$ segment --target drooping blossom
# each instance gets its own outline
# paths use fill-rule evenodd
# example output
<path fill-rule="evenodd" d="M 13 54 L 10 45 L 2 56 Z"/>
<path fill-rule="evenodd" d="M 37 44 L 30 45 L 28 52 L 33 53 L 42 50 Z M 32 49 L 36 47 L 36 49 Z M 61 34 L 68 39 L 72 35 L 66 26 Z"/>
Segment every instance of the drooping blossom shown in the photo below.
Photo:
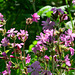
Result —
<path fill-rule="evenodd" d="M 64 20 L 68 20 L 68 18 L 67 14 L 63 14 L 62 19 Z"/>
<path fill-rule="evenodd" d="M 51 9 L 51 12 L 52 10 L 54 15 L 57 11 L 63 14 L 65 12 L 61 9 L 58 9 L 54 7 L 54 8 Z"/>
<path fill-rule="evenodd" d="M 29 73 L 31 72 L 31 75 L 39 75 L 40 70 L 41 72 L 41 67 L 39 62 L 37 61 L 34 62 L 34 63 L 29 66 L 29 68 L 27 68 Z"/>
<path fill-rule="evenodd" d="M 68 58 L 69 54 L 68 53 L 65 57 L 65 59 L 66 65 L 71 66 L 70 59 Z"/>
<path fill-rule="evenodd" d="M 75 6 L 75 0 L 74 0 L 72 2 Z"/>
<path fill-rule="evenodd" d="M 47 60 L 49 60 L 49 57 L 46 55 L 43 57 Z"/>
<path fill-rule="evenodd" d="M 16 35 L 14 34 L 18 32 L 18 31 L 14 29 L 16 28 L 11 28 L 11 29 L 7 31 L 7 35 L 8 33 L 7 37 L 11 37 L 9 36 L 13 37 Z"/>
<path fill-rule="evenodd" d="M 3 20 L 3 16 L 0 12 L 0 20 L 3 21 L 4 19 Z"/>
<path fill-rule="evenodd" d="M 29 33 L 28 35 L 28 31 L 23 30 L 19 30 L 21 31 L 17 33 L 18 39 L 24 42 L 28 39 Z"/>
<path fill-rule="evenodd" d="M 8 46 L 9 40 L 10 39 L 8 39 L 5 37 L 4 37 L 1 42 L 3 44 L 1 45 L 5 47 Z"/>
<path fill-rule="evenodd" d="M 55 55 L 53 56 L 55 61 L 58 61 L 57 56 L 58 55 Z"/>
<path fill-rule="evenodd" d="M 26 64 L 29 63 L 30 63 L 31 56 L 30 58 L 29 53 L 26 58 L 25 56 L 26 60 Z"/>
<path fill-rule="evenodd" d="M 26 21 L 27 26 L 28 24 L 32 24 L 32 22 L 33 22 L 31 18 L 27 18 Z"/>
<path fill-rule="evenodd" d="M 55 22 L 49 20 L 51 19 L 49 18 L 48 17 L 46 21 L 42 21 L 42 24 L 41 25 L 43 26 L 43 30 L 45 30 L 49 29 L 49 30 L 53 29 L 53 28 L 55 24 Z"/>
<path fill-rule="evenodd" d="M 69 48 L 72 56 L 74 55 L 74 49 L 71 47 Z"/>
<path fill-rule="evenodd" d="M 34 18 L 31 19 L 36 22 L 39 22 L 36 20 L 40 20 L 40 16 L 36 13 L 32 14 L 34 15 L 30 15 Z"/>
<path fill-rule="evenodd" d="M 15 58 L 15 56 L 11 55 L 10 56 L 11 58 Z"/>

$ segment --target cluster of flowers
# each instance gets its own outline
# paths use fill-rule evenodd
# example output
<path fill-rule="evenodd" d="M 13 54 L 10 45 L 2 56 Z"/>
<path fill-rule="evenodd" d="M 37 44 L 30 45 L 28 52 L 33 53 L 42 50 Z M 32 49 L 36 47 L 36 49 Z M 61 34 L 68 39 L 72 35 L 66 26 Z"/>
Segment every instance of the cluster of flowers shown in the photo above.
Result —
<path fill-rule="evenodd" d="M 63 55 L 63 50 L 65 52 L 65 48 L 68 52 L 70 49 L 71 55 L 72 57 L 74 55 L 73 42 L 75 37 L 75 33 L 73 33 L 71 29 L 68 29 L 66 32 L 64 28 L 60 28 L 59 30 L 59 26 L 58 26 L 57 30 L 55 27 L 57 26 L 55 22 L 50 20 L 50 18 L 46 18 L 48 19 L 46 21 L 42 21 L 43 31 L 45 33 L 42 33 L 41 31 L 40 36 L 36 36 L 36 40 L 38 40 L 37 44 L 32 49 L 36 56 L 37 55 L 39 57 L 39 61 L 42 61 L 42 59 L 45 59 L 46 63 L 47 64 L 48 64 L 50 60 L 50 56 L 52 56 L 54 59 L 57 65 L 54 67 L 58 67 L 59 68 L 60 67 L 66 69 L 68 69 L 63 67 L 62 66 L 65 62 L 66 66 L 70 67 L 72 63 L 70 63 L 69 54 L 68 54 L 64 57 L 65 61 L 61 59 L 60 60 L 62 53 Z M 64 14 L 64 11 L 61 9 L 52 8 L 51 11 L 53 11 L 53 16 L 52 16 L 56 21 L 59 16 L 59 25 L 60 25 L 61 22 L 68 19 L 68 18 L 67 14 Z M 48 50 L 50 54 L 51 55 L 46 55 L 45 52 Z M 59 45 L 61 47 L 62 51 L 59 49 Z M 55 16 L 56 16 L 58 17 L 53 17 Z M 48 74 L 49 75 L 52 73 Z M 58 60 L 57 58 L 58 56 Z M 63 49 L 62 48 L 63 46 Z M 59 64 L 60 63 L 62 64 Z"/>
<path fill-rule="evenodd" d="M 0 12 L 0 32 L 3 33 L 4 38 L 2 40 L 0 46 L 1 48 L 4 47 L 4 50 L 1 55 L 0 59 L 4 59 L 5 61 L 6 66 L 6 70 L 5 70 L 1 73 L 4 75 L 10 75 L 11 73 L 11 68 L 14 69 L 19 69 L 20 67 L 20 63 L 18 63 L 18 60 L 22 61 L 23 66 L 23 70 L 20 71 L 23 71 L 22 74 L 24 73 L 24 74 L 28 75 L 28 73 L 31 73 L 31 75 L 53 75 L 53 73 L 57 71 L 53 70 L 55 69 L 53 68 L 58 69 L 56 68 L 60 69 L 60 68 L 69 71 L 67 70 L 75 69 L 75 68 L 71 68 L 72 63 L 69 61 L 72 60 L 68 57 L 71 57 L 74 55 L 74 44 L 73 42 L 75 37 L 75 33 L 73 33 L 71 29 L 66 30 L 68 31 L 63 30 L 63 28 L 59 28 L 60 23 L 63 22 L 63 21 L 68 19 L 67 13 L 66 15 L 62 9 L 52 8 L 51 11 L 53 11 L 51 18 L 52 19 L 48 18 L 47 19 L 46 21 L 42 21 L 43 30 L 44 31 L 40 33 L 40 36 L 36 36 L 36 40 L 38 40 L 37 44 L 32 49 L 32 50 L 37 57 L 37 61 L 36 61 L 30 65 L 28 66 L 26 66 L 28 62 L 29 64 L 30 62 L 31 57 L 27 53 L 25 56 L 25 50 L 24 52 L 25 48 L 24 50 L 25 43 L 28 38 L 29 34 L 28 35 L 28 31 L 24 30 L 20 30 L 20 32 L 18 32 L 18 31 L 14 29 L 16 28 L 11 28 L 10 30 L 6 31 L 6 26 L 5 28 L 6 21 L 4 19 L 2 14 Z M 32 16 L 31 14 L 32 18 L 30 18 L 26 19 L 26 24 L 29 25 L 27 24 L 32 24 L 32 22 L 38 22 L 39 19 L 40 21 L 40 16 L 36 13 L 35 12 Z M 6 52 L 6 48 L 9 48 L 11 52 L 11 50 L 13 50 L 9 56 Z M 70 54 L 65 55 L 67 56 L 62 57 L 63 53 L 64 55 L 66 51 L 70 51 L 71 56 L 68 55 Z M 12 60 L 11 62 L 11 58 L 15 58 L 16 59 L 16 63 L 15 64 Z M 19 43 L 21 44 L 15 42 L 17 38 L 19 40 L 23 43 Z M 54 20 L 57 21 L 58 17 L 59 18 L 59 22 L 57 25 L 56 22 L 50 20 Z M 12 39 L 14 43 L 12 43 L 11 44 L 10 39 Z M 66 64 L 67 67 L 64 67 L 61 65 Z M 50 62 L 52 65 L 51 70 L 50 68 L 50 64 L 49 66 Z M 72 3 L 75 4 L 75 0 L 73 0 Z M 23 51 L 22 53 L 22 49 L 23 47 Z M 43 65 L 45 66 L 40 66 Z M 18 67 L 13 67 L 16 66 Z M 24 63 L 25 61 L 25 65 Z M 61 73 L 59 74 L 61 75 Z"/>
<path fill-rule="evenodd" d="M 13 61 L 9 61 L 11 57 L 12 58 L 16 58 L 23 61 L 24 59 L 23 55 L 22 57 L 21 54 L 22 56 L 22 50 L 21 52 L 22 47 L 27 39 L 28 39 L 29 33 L 28 35 L 28 31 L 22 30 L 21 29 L 19 33 L 16 29 L 15 31 L 15 28 L 12 28 L 6 32 L 5 26 L 6 22 L 4 19 L 2 14 L 0 12 L 0 32 L 3 33 L 4 38 L 2 40 L 0 46 L 1 48 L 4 47 L 4 52 L 2 52 L 2 57 L 0 57 L 0 59 L 5 59 L 3 60 L 8 61 L 10 62 L 6 63 L 6 70 L 5 70 L 1 73 L 4 75 L 8 75 L 9 74 L 10 75 L 11 73 L 10 67 L 11 68 L 13 68 L 13 66 L 11 65 Z M 9 57 L 6 53 L 6 47 L 13 49 L 15 49 L 15 50 L 11 52 L 10 56 Z M 25 56 L 25 58 L 26 64 L 30 62 L 31 56 L 30 58 L 29 53 L 26 58 Z M 21 40 L 22 43 L 18 44 L 20 43 L 15 43 L 16 39 L 18 38 L 20 40 Z M 19 54 L 20 56 L 14 56 L 14 54 L 16 51 L 16 54 Z M 9 39 L 12 39 L 14 42 L 14 43 L 11 43 Z M 4 29 L 3 27 L 4 25 Z M 17 47 L 17 48 L 16 49 L 16 47 Z M 21 60 L 21 58 L 22 58 L 22 59 Z"/>

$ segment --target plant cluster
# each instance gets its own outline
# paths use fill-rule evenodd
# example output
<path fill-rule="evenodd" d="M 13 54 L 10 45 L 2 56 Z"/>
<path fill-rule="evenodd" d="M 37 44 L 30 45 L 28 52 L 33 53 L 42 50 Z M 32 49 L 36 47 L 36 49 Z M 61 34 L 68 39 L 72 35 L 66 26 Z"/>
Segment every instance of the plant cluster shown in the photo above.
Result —
<path fill-rule="evenodd" d="M 37 44 L 32 48 L 33 54 L 34 52 L 34 57 L 36 57 L 36 60 L 33 60 L 33 63 L 30 63 L 32 59 L 29 52 L 28 54 L 25 49 L 26 40 L 28 39 L 29 35 L 27 29 L 27 27 L 28 25 L 33 23 L 34 22 L 38 22 L 39 19 L 40 21 L 40 16 L 36 13 L 30 16 L 32 16 L 32 18 L 27 18 L 26 21 L 26 25 L 25 30 L 20 30 L 21 31 L 15 30 L 15 28 L 11 28 L 11 29 L 7 31 L 6 28 L 6 21 L 4 19 L 2 14 L 0 12 L 0 32 L 3 37 L 2 41 L 1 39 L 0 50 L 1 48 L 0 55 L 1 55 L 0 58 L 2 60 L 4 60 L 6 66 L 4 71 L 1 72 L 1 74 L 6 75 L 12 75 L 12 70 L 15 70 L 19 72 L 19 75 L 50 75 L 62 75 L 63 73 L 68 75 L 68 72 L 75 69 L 72 64 L 73 64 L 74 59 L 73 61 L 75 42 L 75 36 L 74 25 L 71 26 L 73 26 L 72 29 L 66 29 L 64 24 L 63 22 L 67 20 L 68 20 L 68 18 L 67 13 L 66 13 L 60 8 L 54 8 L 56 7 L 52 8 L 50 12 L 51 16 L 48 16 L 46 21 L 42 21 L 42 24 L 41 24 L 43 28 L 42 27 L 43 32 L 41 32 L 39 36 L 36 36 Z M 75 4 L 75 0 L 73 0 L 72 3 Z M 21 42 L 19 43 L 17 43 L 17 40 Z"/>

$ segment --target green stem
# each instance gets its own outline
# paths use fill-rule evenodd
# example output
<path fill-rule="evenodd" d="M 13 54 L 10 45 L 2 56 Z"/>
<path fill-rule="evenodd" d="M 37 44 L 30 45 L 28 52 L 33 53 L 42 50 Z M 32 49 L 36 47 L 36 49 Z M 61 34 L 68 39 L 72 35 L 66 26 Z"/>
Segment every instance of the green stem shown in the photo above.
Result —
<path fill-rule="evenodd" d="M 54 70 L 54 63 L 53 54 L 52 57 L 52 75 L 55 75 L 53 74 Z"/>
<path fill-rule="evenodd" d="M 74 30 L 74 26 L 72 18 L 70 11 L 70 8 L 68 4 L 68 1 L 66 0 L 66 4 L 68 9 L 69 15 L 71 22 L 72 26 L 72 30 Z"/>
<path fill-rule="evenodd" d="M 15 57 L 18 65 L 18 60 L 16 54 L 15 48 L 14 49 L 15 55 Z M 15 47 L 15 40 L 14 38 L 14 48 Z"/>
<path fill-rule="evenodd" d="M 33 3 L 32 1 L 32 4 L 34 12 L 36 12 L 35 4 L 35 0 Z M 37 24 L 38 32 L 39 34 L 41 31 L 39 25 L 39 21 Z"/>

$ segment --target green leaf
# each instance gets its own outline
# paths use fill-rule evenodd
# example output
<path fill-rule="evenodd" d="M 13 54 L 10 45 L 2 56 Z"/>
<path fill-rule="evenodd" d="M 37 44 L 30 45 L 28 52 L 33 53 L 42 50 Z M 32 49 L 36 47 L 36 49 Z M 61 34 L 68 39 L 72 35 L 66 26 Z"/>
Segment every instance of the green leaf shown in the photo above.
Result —
<path fill-rule="evenodd" d="M 37 44 L 37 40 L 34 40 L 33 43 L 35 46 Z"/>
<path fill-rule="evenodd" d="M 46 6 L 42 8 L 37 12 L 38 16 L 39 14 L 42 18 L 47 15 L 45 14 L 50 11 L 52 8 L 51 6 Z"/>
<path fill-rule="evenodd" d="M 45 14 L 47 15 L 45 16 L 50 17 L 53 12 L 54 11 L 50 11 Z"/>
<path fill-rule="evenodd" d="M 27 52 L 31 52 L 33 47 L 35 46 L 32 44 L 29 46 L 29 51 Z"/>
<path fill-rule="evenodd" d="M 10 50 L 6 50 L 5 53 L 7 54 L 9 51 Z"/>
<path fill-rule="evenodd" d="M 65 67 L 67 65 L 64 63 L 63 62 L 62 67 Z"/>
<path fill-rule="evenodd" d="M 19 74 L 19 69 L 17 69 L 17 74 Z"/>

